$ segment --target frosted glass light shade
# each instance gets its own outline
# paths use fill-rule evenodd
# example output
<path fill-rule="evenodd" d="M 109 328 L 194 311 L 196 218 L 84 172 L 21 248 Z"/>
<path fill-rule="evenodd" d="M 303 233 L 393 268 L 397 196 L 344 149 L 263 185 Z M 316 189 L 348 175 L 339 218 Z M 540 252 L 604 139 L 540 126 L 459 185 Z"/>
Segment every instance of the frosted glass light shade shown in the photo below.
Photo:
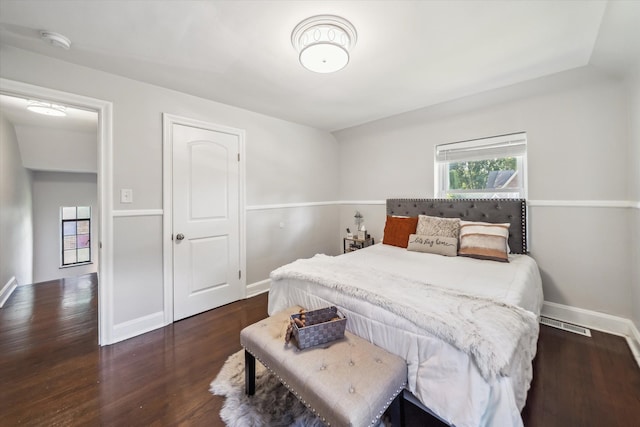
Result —
<path fill-rule="evenodd" d="M 349 61 L 349 56 L 347 52 L 344 48 L 328 43 L 321 43 L 317 44 L 313 44 L 303 49 L 300 53 L 299 61 L 306 68 L 312 71 L 320 73 L 329 73 L 338 71 L 345 67 Z"/>
<path fill-rule="evenodd" d="M 292 44 L 299 53 L 299 61 L 305 68 L 318 73 L 329 73 L 341 70 L 349 63 L 349 51 L 355 45 L 357 34 L 352 24 L 348 21 L 340 17 L 331 15 L 321 15 L 309 18 L 299 23 L 293 31 L 291 36 Z"/>

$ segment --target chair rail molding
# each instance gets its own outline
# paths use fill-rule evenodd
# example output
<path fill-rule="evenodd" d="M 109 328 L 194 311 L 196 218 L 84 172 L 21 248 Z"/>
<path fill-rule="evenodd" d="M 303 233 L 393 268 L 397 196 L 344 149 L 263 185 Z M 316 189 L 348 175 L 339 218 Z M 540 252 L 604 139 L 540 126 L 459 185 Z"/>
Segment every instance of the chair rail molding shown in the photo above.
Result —
<path fill-rule="evenodd" d="M 574 207 L 597 208 L 630 208 L 635 207 L 639 204 L 637 202 L 617 200 L 538 200 L 535 199 L 531 200 L 527 200 L 527 205 L 531 207 Z"/>
<path fill-rule="evenodd" d="M 113 217 L 128 217 L 149 216 L 162 216 L 164 213 L 163 209 L 138 209 L 134 210 L 113 210 Z"/>

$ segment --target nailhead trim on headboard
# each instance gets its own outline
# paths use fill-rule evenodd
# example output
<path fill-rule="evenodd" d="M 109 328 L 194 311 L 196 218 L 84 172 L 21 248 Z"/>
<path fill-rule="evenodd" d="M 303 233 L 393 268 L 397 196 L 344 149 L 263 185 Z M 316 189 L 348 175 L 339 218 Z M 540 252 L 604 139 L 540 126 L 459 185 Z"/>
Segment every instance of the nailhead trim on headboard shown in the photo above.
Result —
<path fill-rule="evenodd" d="M 509 235 L 509 245 L 511 253 L 524 254 L 528 253 L 527 234 L 526 200 L 522 199 L 387 199 L 387 215 L 411 216 L 426 215 L 452 218 L 457 217 L 463 220 L 496 223 L 510 222 Z"/>

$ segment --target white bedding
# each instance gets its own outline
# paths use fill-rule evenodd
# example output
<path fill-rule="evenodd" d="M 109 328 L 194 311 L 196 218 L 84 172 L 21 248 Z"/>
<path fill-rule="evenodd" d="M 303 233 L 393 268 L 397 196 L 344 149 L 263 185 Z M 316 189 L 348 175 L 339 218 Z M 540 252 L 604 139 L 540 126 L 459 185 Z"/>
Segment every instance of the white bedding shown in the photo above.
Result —
<path fill-rule="evenodd" d="M 272 279 L 269 300 L 269 314 L 274 313 L 296 304 L 312 309 L 333 305 L 340 307 L 348 319 L 347 327 L 350 331 L 407 360 L 409 379 L 408 388 L 423 404 L 440 417 L 457 426 L 499 426 L 522 425 L 520 411 L 524 405 L 532 375 L 531 360 L 535 354 L 535 343 L 514 358 L 501 377 L 485 379 L 472 357 L 407 319 L 363 299 L 297 278 Z M 521 307 L 538 316 L 542 302 L 541 279 L 534 259 L 524 255 L 510 255 L 510 264 L 459 257 L 452 257 L 412 252 L 396 247 L 378 244 L 371 247 L 340 256 L 339 262 L 353 266 L 355 272 L 364 269 L 396 275 L 401 274 L 409 280 L 422 282 Z M 395 291 L 390 283 L 390 295 Z"/>

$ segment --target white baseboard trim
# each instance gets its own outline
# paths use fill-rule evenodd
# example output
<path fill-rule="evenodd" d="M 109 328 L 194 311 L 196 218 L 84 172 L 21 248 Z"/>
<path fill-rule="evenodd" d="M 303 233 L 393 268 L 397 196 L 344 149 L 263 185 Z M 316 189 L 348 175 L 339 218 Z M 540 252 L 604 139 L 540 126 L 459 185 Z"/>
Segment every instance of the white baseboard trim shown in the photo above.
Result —
<path fill-rule="evenodd" d="M 149 315 L 114 325 L 112 337 L 113 337 L 111 344 L 128 339 L 165 326 L 164 317 L 164 312 L 160 311 Z"/>
<path fill-rule="evenodd" d="M 626 336 L 631 333 L 630 326 L 632 323 L 629 319 L 598 312 L 556 303 L 545 301 L 542 308 L 541 313 L 544 316 L 593 329 L 622 336 Z"/>
<path fill-rule="evenodd" d="M 640 367 L 640 333 L 634 323 L 629 319 L 598 312 L 551 302 L 545 301 L 541 311 L 541 315 L 596 330 L 620 336 L 625 337 L 634 356 Z"/>
<path fill-rule="evenodd" d="M 18 284 L 16 279 L 13 275 L 0 291 L 0 308 L 2 308 L 6 302 L 10 297 L 17 287 Z"/>
<path fill-rule="evenodd" d="M 632 321 L 631 324 L 631 335 L 626 337 L 629 346 L 640 368 L 640 332 L 636 326 Z"/>
<path fill-rule="evenodd" d="M 269 291 L 270 287 L 270 279 L 267 279 L 247 285 L 246 290 L 246 298 L 250 298 Z"/>

